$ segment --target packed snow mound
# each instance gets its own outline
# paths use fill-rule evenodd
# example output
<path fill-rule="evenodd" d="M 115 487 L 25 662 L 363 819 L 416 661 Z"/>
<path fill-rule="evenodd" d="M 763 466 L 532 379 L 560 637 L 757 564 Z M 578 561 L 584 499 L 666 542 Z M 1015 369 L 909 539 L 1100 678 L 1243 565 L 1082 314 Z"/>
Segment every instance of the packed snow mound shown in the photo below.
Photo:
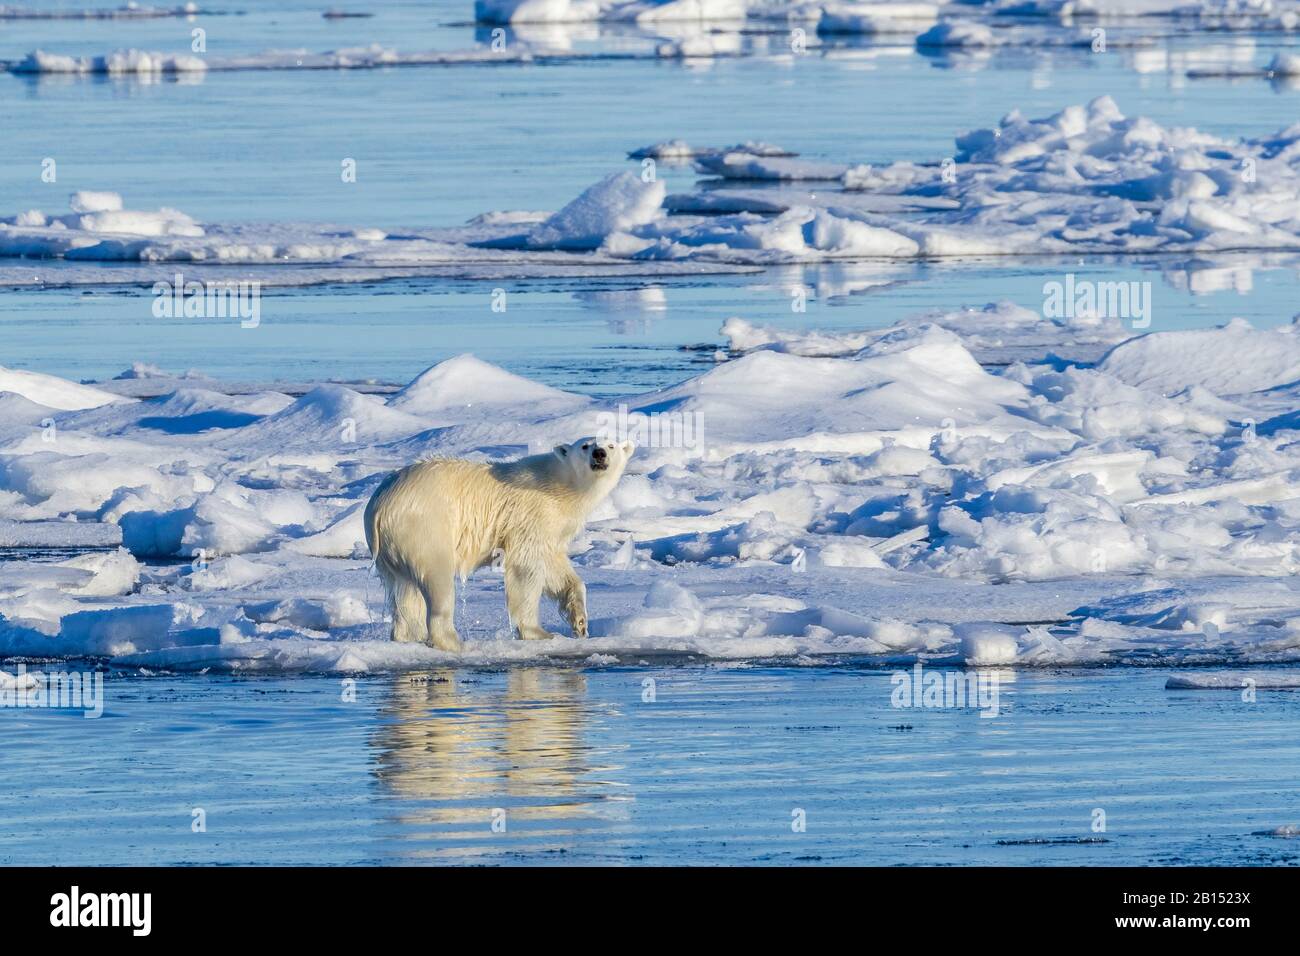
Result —
<path fill-rule="evenodd" d="M 986 373 L 954 335 L 935 326 L 896 330 L 874 340 L 849 361 L 806 357 L 759 350 L 680 385 L 629 402 L 631 411 L 698 415 L 706 423 L 710 442 L 786 442 L 792 447 L 876 450 L 882 445 L 878 432 L 916 432 L 909 439 L 926 448 L 945 422 L 1010 432 L 1034 427 L 1007 409 L 1028 404 L 1028 395 L 1021 386 Z"/>
<path fill-rule="evenodd" d="M 168 418 L 181 420 L 196 419 L 209 415 L 218 416 L 227 415 L 232 419 L 247 418 L 244 424 L 251 423 L 252 419 L 281 411 L 294 401 L 290 397 L 278 392 L 263 392 L 240 395 L 231 395 L 206 388 L 187 386 L 140 404 L 136 407 L 153 418 Z"/>
<path fill-rule="evenodd" d="M 329 384 L 318 386 L 283 409 L 221 439 L 236 445 L 250 443 L 260 446 L 270 444 L 274 447 L 312 447 L 342 449 L 363 442 L 370 443 L 411 436 L 429 427 L 423 419 L 386 405 L 381 399 L 356 392 L 342 385 Z"/>
<path fill-rule="evenodd" d="M 646 182 L 639 176 L 629 171 L 608 176 L 583 192 L 580 196 L 532 230 L 527 237 L 528 245 L 535 248 L 576 249 L 594 249 L 599 247 L 611 236 L 651 222 L 661 215 L 661 207 L 667 190 L 661 181 Z"/>
<path fill-rule="evenodd" d="M 1098 366 L 1100 370 L 1128 384 L 1169 395 L 1197 385 L 1221 397 L 1271 389 L 1300 382 L 1300 342 L 1295 325 L 1266 330 L 1257 330 L 1244 320 L 1238 319 L 1221 328 L 1154 333 L 1136 338 L 1113 349 Z"/>
<path fill-rule="evenodd" d="M 188 506 L 169 511 L 132 510 L 119 517 L 123 546 L 135 556 L 148 558 L 193 557 L 205 560 L 212 556 L 239 554 L 269 550 L 287 528 L 299 529 L 316 525 L 316 513 L 309 501 L 299 492 L 288 490 L 265 491 L 241 487 L 229 482 L 223 482 Z"/>
<path fill-rule="evenodd" d="M 31 402 L 49 409 L 72 410 L 94 408 L 123 400 L 118 396 L 102 390 L 68 381 L 57 377 L 29 371 L 6 368 L 0 365 L 0 393 L 10 393 L 21 396 Z"/>
<path fill-rule="evenodd" d="M 283 409 L 294 401 L 290 397 L 277 392 L 264 392 L 245 395 L 230 395 L 207 388 L 184 386 L 163 395 L 134 402 L 113 404 L 65 420 L 63 424 L 79 429 L 90 427 L 107 434 L 127 434 L 138 428 L 161 434 L 180 435 L 221 432 L 242 427 Z"/>
<path fill-rule="evenodd" d="M 0 422 L 4 426 L 30 426 L 49 419 L 54 409 L 31 401 L 23 396 L 14 392 L 0 391 Z M 1 376 L 4 370 L 0 370 Z"/>
<path fill-rule="evenodd" d="M 388 400 L 389 407 L 408 413 L 437 417 L 442 422 L 466 420 L 485 414 L 501 415 L 504 409 L 532 406 L 533 415 L 545 411 L 554 414 L 580 407 L 589 401 L 586 397 L 568 393 L 524 378 L 467 354 L 445 360 L 424 371 Z"/>

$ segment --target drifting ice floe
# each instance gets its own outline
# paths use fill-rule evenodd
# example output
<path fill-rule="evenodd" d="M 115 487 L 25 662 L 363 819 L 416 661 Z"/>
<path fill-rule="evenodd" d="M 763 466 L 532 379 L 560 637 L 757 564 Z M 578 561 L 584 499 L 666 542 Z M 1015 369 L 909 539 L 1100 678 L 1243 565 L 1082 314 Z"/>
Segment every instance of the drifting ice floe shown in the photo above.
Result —
<path fill-rule="evenodd" d="M 959 135 L 952 156 L 880 166 L 836 164 L 797 158 L 765 145 L 756 153 L 668 144 L 639 151 L 693 157 L 698 172 L 716 180 L 694 193 L 665 195 L 662 179 L 632 172 L 610 174 L 545 221 L 503 213 L 484 214 L 460 229 L 397 230 L 373 227 L 201 224 L 174 210 L 135 212 L 112 208 L 51 217 L 36 209 L 0 221 L 0 255 L 108 260 L 246 263 L 318 263 L 413 266 L 491 260 L 490 250 L 515 250 L 514 260 L 564 262 L 600 261 L 753 264 L 863 258 L 905 259 L 996 254 L 1217 252 L 1300 249 L 1300 123 L 1266 137 L 1233 141 L 1188 128 L 1165 128 L 1145 118 L 1126 118 L 1107 96 L 1035 121 L 1013 111 L 996 126 Z"/>
<path fill-rule="evenodd" d="M 60 540 L 63 545 L 123 545 L 62 561 L 0 564 L 0 654 L 106 657 L 119 665 L 178 668 L 355 670 L 428 666 L 449 659 L 438 650 L 387 643 L 380 587 L 369 571 L 360 510 L 386 471 L 428 454 L 510 457 L 612 426 L 642 429 L 632 469 L 575 542 L 576 561 L 591 590 L 591 640 L 509 641 L 499 576 L 486 569 L 470 579 L 458 617 L 468 661 L 638 659 L 659 655 L 956 661 L 993 666 L 1145 660 L 1233 663 L 1300 660 L 1300 349 L 1294 327 L 1261 332 L 1246 325 L 1127 338 L 1108 323 L 1049 323 L 1007 303 L 856 333 L 774 332 L 734 319 L 723 329 L 737 357 L 677 386 L 611 403 L 561 392 L 461 355 L 441 362 L 386 398 L 327 383 L 297 398 L 274 391 L 228 396 L 200 377 L 181 378 L 165 396 L 140 401 L 127 397 L 135 378 L 82 386 L 33 373 L 0 370 L 0 530 L 7 540 Z M 1044 347 L 999 371 L 979 365 L 971 352 L 1020 339 L 1026 331 Z M 1111 348 L 1096 365 L 1040 361 L 1069 338 Z"/>
<path fill-rule="evenodd" d="M 211 11 L 201 10 L 198 4 L 192 2 L 173 7 L 158 7 L 130 3 L 117 8 L 52 10 L 8 5 L 0 5 L 0 20 L 27 20 L 86 19 L 129 20 L 195 16 L 202 12 L 206 16 L 213 15 Z"/>
<path fill-rule="evenodd" d="M 132 49 L 94 57 L 76 57 L 35 51 L 19 62 L 10 67 L 12 72 L 38 74 L 104 74 L 109 75 L 201 72 L 208 70 L 208 64 L 202 57 L 141 51 Z"/>
<path fill-rule="evenodd" d="M 1200 4 L 1183 0 L 973 0 L 955 6 L 905 0 L 832 0 L 826 3 L 815 0 L 476 0 L 474 7 L 477 22 L 496 24 L 562 23 L 598 21 L 629 22 L 640 24 L 699 22 L 769 21 L 816 25 L 819 32 L 856 34 L 901 31 L 934 22 L 938 17 L 979 15 L 1020 19 L 1037 17 L 1064 22 L 1161 17 L 1189 20 L 1220 29 L 1257 27 L 1276 24 L 1285 28 L 1295 27 L 1295 4 L 1278 0 L 1201 0 Z"/>
<path fill-rule="evenodd" d="M 982 362 L 1005 364 L 1012 359 L 1037 359 L 1049 353 L 1097 359 L 1109 347 L 1130 337 L 1132 333 L 1117 319 L 1102 319 L 1090 314 L 1066 318 L 1049 318 L 1006 300 L 977 309 L 966 309 L 920 316 L 917 320 L 931 323 L 960 335 L 965 346 Z M 888 329 L 875 329 L 853 332 L 802 332 L 757 326 L 737 317 L 726 320 L 720 332 L 729 340 L 730 352 L 739 354 L 761 349 L 818 357 L 849 357 L 892 332 Z"/>

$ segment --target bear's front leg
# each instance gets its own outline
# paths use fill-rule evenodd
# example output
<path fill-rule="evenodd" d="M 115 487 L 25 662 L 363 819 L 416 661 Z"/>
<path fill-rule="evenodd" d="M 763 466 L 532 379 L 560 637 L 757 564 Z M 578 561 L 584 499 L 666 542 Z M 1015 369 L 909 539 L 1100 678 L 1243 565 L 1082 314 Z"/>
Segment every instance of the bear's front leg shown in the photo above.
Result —
<path fill-rule="evenodd" d="M 569 623 L 575 638 L 586 638 L 588 634 L 588 623 L 585 586 L 564 552 L 552 553 L 546 564 L 546 596 L 556 600 Z"/>
<path fill-rule="evenodd" d="M 539 618 L 539 607 L 544 588 L 544 578 L 535 570 L 519 569 L 507 561 L 505 573 L 505 585 L 508 614 L 517 631 L 519 638 L 526 640 L 539 640 L 550 639 L 557 636 L 541 628 Z"/>
<path fill-rule="evenodd" d="M 557 582 L 555 593 L 561 608 L 569 623 L 575 638 L 588 638 L 588 621 L 585 585 L 568 560 L 567 556 L 561 556 L 562 567 L 558 569 Z"/>

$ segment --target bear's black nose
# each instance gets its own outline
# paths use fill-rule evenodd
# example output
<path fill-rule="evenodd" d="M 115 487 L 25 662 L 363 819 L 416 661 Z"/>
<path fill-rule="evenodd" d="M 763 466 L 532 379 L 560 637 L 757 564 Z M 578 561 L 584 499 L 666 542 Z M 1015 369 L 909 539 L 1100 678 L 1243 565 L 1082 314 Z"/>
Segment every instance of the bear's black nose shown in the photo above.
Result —
<path fill-rule="evenodd" d="M 606 449 L 598 447 L 593 450 L 592 455 L 593 460 L 597 462 L 602 462 L 606 460 L 607 456 Z"/>

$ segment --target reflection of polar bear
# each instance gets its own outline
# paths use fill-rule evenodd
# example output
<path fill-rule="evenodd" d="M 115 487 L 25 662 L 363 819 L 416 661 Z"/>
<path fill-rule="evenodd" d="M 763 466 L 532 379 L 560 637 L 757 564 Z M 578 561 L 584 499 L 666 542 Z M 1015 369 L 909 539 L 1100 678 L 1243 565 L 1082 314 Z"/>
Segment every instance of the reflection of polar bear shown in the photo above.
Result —
<path fill-rule="evenodd" d="M 521 639 L 543 639 L 553 636 L 539 626 L 539 603 L 543 593 L 558 601 L 577 637 L 587 636 L 586 589 L 567 558 L 567 546 L 593 508 L 607 496 L 619 479 L 634 448 L 633 444 L 583 439 L 550 453 L 494 464 L 448 459 L 425 460 L 394 473 L 379 486 L 365 510 L 365 538 L 387 589 L 393 614 L 393 640 L 423 641 L 445 650 L 459 650 L 460 643 L 454 627 L 455 576 L 466 576 L 500 556 L 504 562 L 507 608 Z"/>

